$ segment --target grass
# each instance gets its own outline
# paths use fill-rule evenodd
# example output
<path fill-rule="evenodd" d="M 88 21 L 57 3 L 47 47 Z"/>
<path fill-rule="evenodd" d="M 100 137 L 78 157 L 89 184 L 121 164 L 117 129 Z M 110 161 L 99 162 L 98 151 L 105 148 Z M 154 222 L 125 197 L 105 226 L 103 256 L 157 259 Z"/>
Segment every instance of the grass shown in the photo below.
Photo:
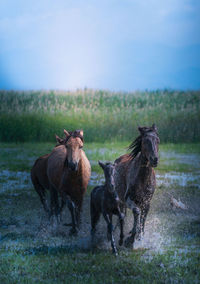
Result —
<path fill-rule="evenodd" d="M 162 142 L 171 142 L 175 143 L 186 142 L 200 142 L 200 91 L 189 91 L 185 92 L 181 91 L 162 90 L 147 92 L 117 93 L 106 91 L 85 89 L 74 92 L 58 92 L 54 91 L 44 92 L 28 92 L 0 91 L 0 141 L 5 142 L 42 142 L 53 141 L 53 134 L 57 133 L 62 136 L 63 128 L 70 130 L 83 128 L 85 132 L 85 141 L 90 142 L 121 141 L 131 140 L 138 135 L 137 128 L 138 125 L 145 125 L 150 126 L 154 122 L 158 125 L 160 138 Z"/>
<path fill-rule="evenodd" d="M 0 277 L 1 283 L 77 283 L 162 283 L 198 283 L 199 279 L 199 256 L 194 253 L 183 254 L 178 257 L 176 251 L 170 252 L 166 255 L 155 255 L 151 261 L 140 260 L 144 251 L 137 251 L 134 253 L 124 253 L 117 259 L 113 256 L 107 253 L 92 254 L 90 253 L 72 253 L 65 251 L 53 250 L 48 253 L 48 249 L 40 250 L 36 255 L 26 255 L 23 250 L 13 254 L 6 258 L 0 259 Z"/>

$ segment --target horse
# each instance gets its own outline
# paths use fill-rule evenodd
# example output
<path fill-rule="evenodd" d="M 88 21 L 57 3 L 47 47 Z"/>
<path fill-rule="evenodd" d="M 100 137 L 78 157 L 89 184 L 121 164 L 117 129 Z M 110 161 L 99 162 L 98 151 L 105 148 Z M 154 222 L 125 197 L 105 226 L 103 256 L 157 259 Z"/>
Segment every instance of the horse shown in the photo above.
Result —
<path fill-rule="evenodd" d="M 115 160 L 116 167 L 115 174 L 115 184 L 119 197 L 126 207 L 132 210 L 133 215 L 134 219 L 134 224 L 129 237 L 125 241 L 125 247 L 132 247 L 136 238 L 141 239 L 141 233 L 145 234 L 144 233 L 144 228 L 146 219 L 150 206 L 150 202 L 153 196 L 155 190 L 156 182 L 155 173 L 153 168 L 158 166 L 158 145 L 160 142 L 158 135 L 157 129 L 155 124 L 153 124 L 152 127 L 138 127 L 140 134 L 131 144 L 129 147 L 130 153 L 121 156 Z"/>
<path fill-rule="evenodd" d="M 49 183 L 47 175 L 47 161 L 50 154 L 46 154 L 38 158 L 35 162 L 31 170 L 31 179 L 35 189 L 39 196 L 42 204 L 45 211 L 46 212 L 50 215 L 50 211 L 47 200 L 46 191 L 47 190 L 49 190 Z M 55 147 L 56 147 L 60 145 L 64 145 L 65 141 L 65 139 L 61 138 L 57 135 L 55 135 L 57 143 Z"/>
<path fill-rule="evenodd" d="M 64 132 L 66 136 L 64 145 L 60 145 L 54 148 L 47 160 L 47 174 L 49 185 L 50 190 L 51 206 L 51 216 L 58 217 L 61 213 L 66 203 L 71 213 L 72 223 L 66 225 L 72 226 L 70 231 L 70 235 L 77 235 L 80 223 L 80 216 L 82 207 L 83 197 L 86 191 L 88 183 L 90 178 L 91 172 L 91 167 L 89 162 L 83 150 L 83 130 L 77 130 L 72 132 L 68 132 L 65 130 Z M 58 193 L 61 197 L 61 207 L 59 207 L 58 200 Z"/>
<path fill-rule="evenodd" d="M 107 234 L 108 240 L 111 240 L 111 245 L 113 253 L 116 255 L 118 254 L 117 251 L 113 234 L 113 229 L 112 218 L 113 214 L 117 215 L 119 219 L 120 227 L 120 236 L 119 245 L 122 245 L 124 236 L 123 231 L 123 225 L 124 215 L 122 211 L 121 213 L 120 206 L 120 201 L 117 192 L 115 191 L 114 176 L 115 165 L 109 162 L 105 164 L 99 161 L 99 166 L 103 169 L 105 178 L 105 184 L 100 186 L 96 186 L 91 193 L 90 204 L 91 226 L 91 231 L 92 243 L 94 242 L 94 238 L 96 230 L 96 226 L 99 220 L 101 214 L 102 214 L 107 224 Z"/>

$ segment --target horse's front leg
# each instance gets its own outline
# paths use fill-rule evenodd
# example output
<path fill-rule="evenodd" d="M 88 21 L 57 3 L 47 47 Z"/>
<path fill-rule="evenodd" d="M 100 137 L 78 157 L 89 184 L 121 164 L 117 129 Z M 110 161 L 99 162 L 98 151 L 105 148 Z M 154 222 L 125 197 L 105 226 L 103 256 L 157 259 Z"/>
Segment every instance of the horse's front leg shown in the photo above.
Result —
<path fill-rule="evenodd" d="M 127 207 L 131 209 L 133 213 L 134 219 L 134 224 L 132 229 L 130 233 L 131 234 L 125 241 L 125 246 L 128 247 L 132 247 L 134 243 L 136 236 L 140 231 L 140 223 L 141 209 L 136 205 L 134 201 L 132 201 L 128 196 L 127 202 L 126 200 Z"/>
<path fill-rule="evenodd" d="M 83 197 L 80 197 L 79 200 L 76 201 L 76 220 L 78 228 L 80 228 L 81 222 L 81 217 L 82 207 Z"/>
<path fill-rule="evenodd" d="M 144 236 L 144 232 L 145 222 L 150 208 L 150 204 L 149 204 L 144 207 L 146 208 L 143 208 L 141 216 L 141 225 L 140 223 L 141 231 L 141 232 Z"/>
<path fill-rule="evenodd" d="M 70 230 L 69 235 L 77 235 L 78 231 L 77 223 L 76 218 L 76 208 L 74 203 L 71 199 L 69 196 L 66 201 L 67 203 L 67 205 L 71 214 L 72 222 L 71 224 L 68 224 L 72 226 L 72 228 Z"/>
<path fill-rule="evenodd" d="M 103 215 L 105 220 L 107 224 L 107 236 L 110 241 L 111 239 L 111 245 L 113 253 L 117 256 L 118 255 L 115 242 L 113 234 L 112 216 L 112 214 L 108 214 L 104 212 L 103 211 Z"/>

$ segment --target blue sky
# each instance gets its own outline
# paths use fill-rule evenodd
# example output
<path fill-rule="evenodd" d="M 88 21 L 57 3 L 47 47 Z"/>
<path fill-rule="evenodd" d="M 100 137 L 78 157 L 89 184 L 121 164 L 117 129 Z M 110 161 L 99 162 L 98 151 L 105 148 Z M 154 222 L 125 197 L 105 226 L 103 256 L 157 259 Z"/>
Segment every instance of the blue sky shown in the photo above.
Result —
<path fill-rule="evenodd" d="M 200 89 L 200 0 L 194 0 L 92 0 L 42 0 L 38 1 L 26 0 L 0 0 L 0 89 L 55 89 L 100 88 L 114 90 L 126 90 L 167 88 L 178 89 Z"/>

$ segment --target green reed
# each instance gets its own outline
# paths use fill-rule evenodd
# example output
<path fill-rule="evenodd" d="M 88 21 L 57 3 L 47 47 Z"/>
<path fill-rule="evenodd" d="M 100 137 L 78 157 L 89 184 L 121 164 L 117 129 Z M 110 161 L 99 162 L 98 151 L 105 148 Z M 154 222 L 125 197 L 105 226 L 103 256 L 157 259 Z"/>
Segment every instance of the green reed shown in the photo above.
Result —
<path fill-rule="evenodd" d="M 72 92 L 52 91 L 32 91 L 26 92 L 4 91 L 0 91 L 0 140 L 8 142 L 43 141 L 54 141 L 54 133 L 62 135 L 64 127 L 68 130 L 79 129 L 84 129 L 86 141 L 100 141 L 131 140 L 138 135 L 137 128 L 138 125 L 150 125 L 155 122 L 159 129 L 159 134 L 162 142 L 198 142 L 200 139 L 200 116 L 199 112 L 200 106 L 200 91 L 189 91 L 185 92 L 181 91 L 162 90 L 128 93 L 85 89 Z"/>

